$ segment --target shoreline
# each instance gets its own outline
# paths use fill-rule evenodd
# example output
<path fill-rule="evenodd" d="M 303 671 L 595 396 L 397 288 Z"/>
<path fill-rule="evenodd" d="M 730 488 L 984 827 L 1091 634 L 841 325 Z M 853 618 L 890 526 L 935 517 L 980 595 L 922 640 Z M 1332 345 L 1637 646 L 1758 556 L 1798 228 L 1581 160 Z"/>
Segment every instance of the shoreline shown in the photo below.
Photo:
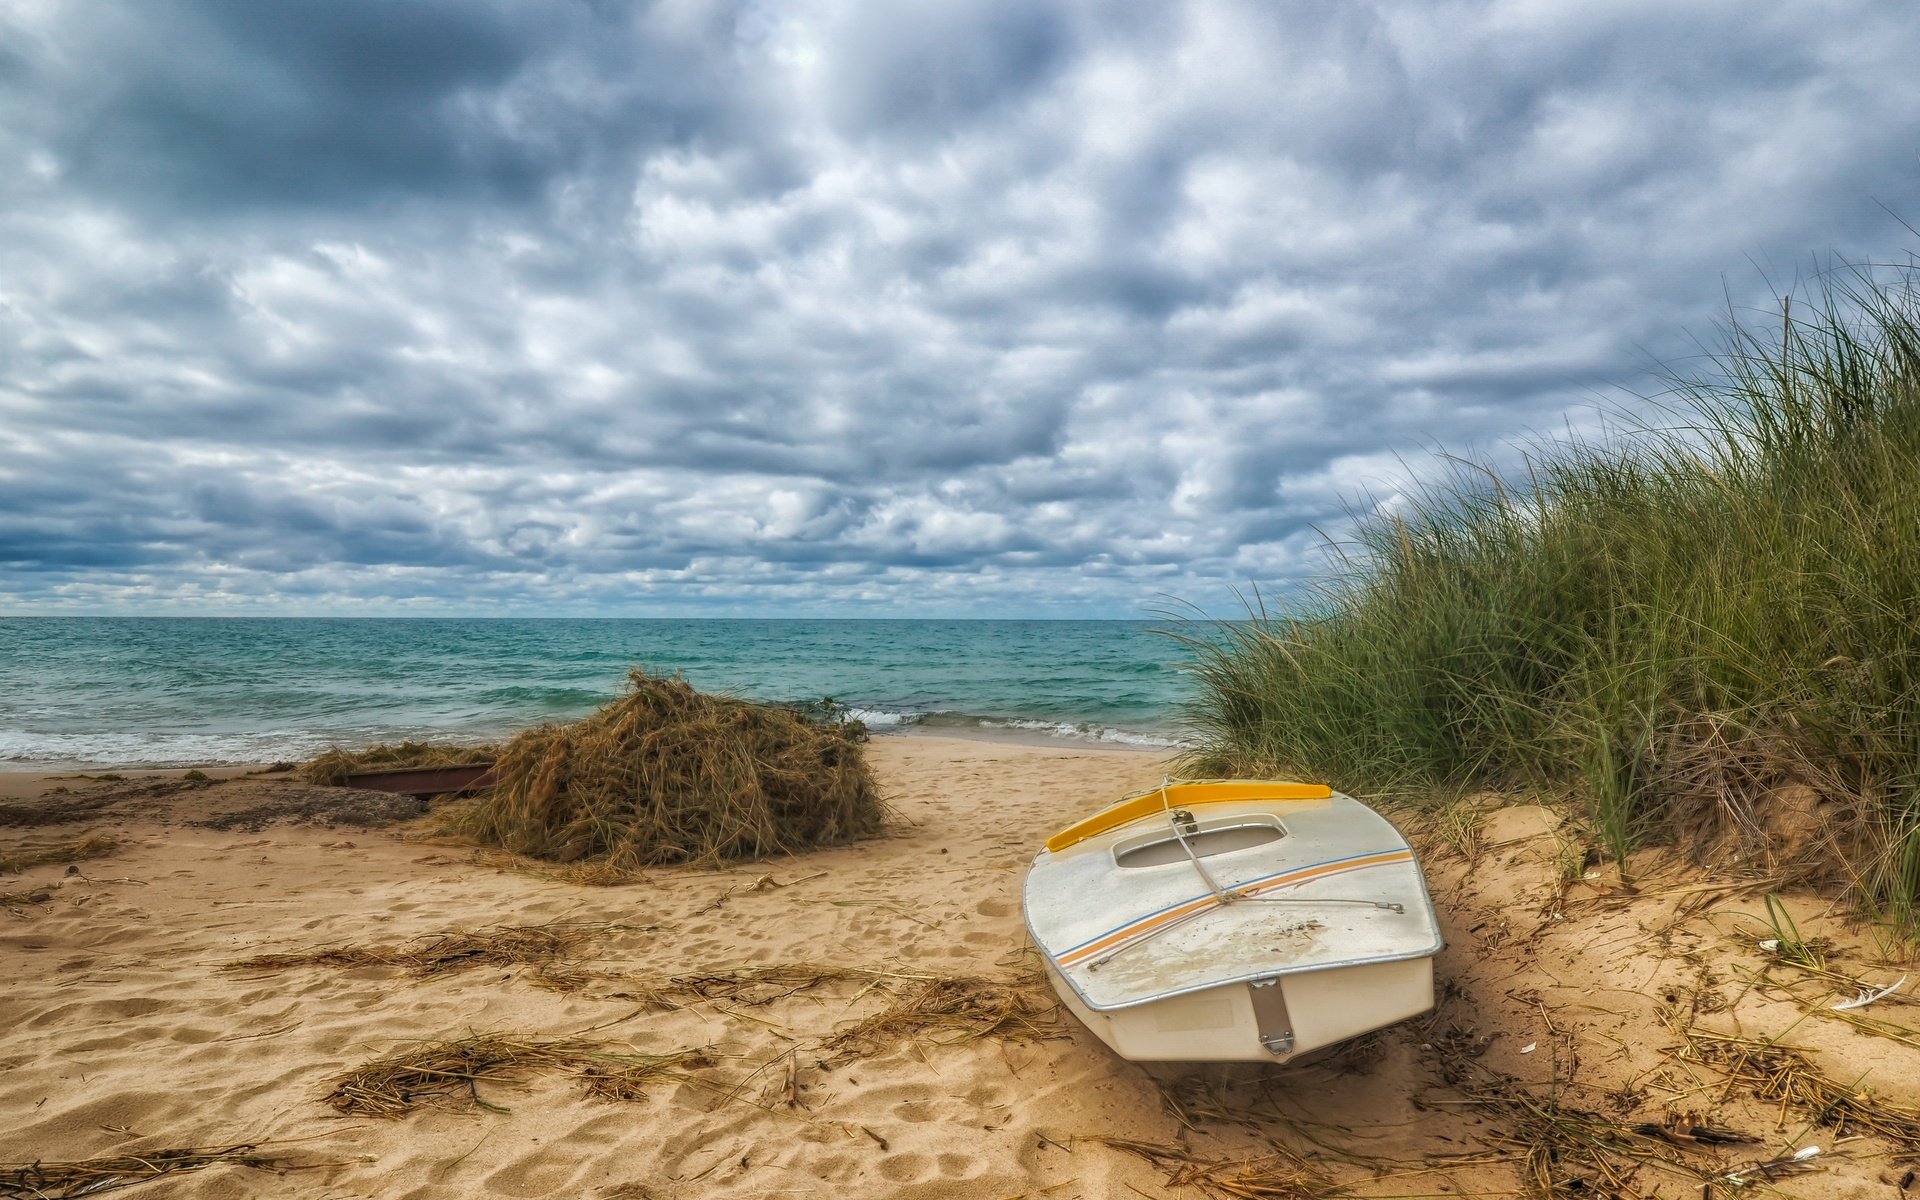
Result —
<path fill-rule="evenodd" d="M 1162 744 L 1051 734 L 1039 729 L 977 728 L 971 726 L 941 724 L 930 727 L 915 724 L 869 728 L 871 740 L 914 739 L 949 739 L 964 742 L 1049 748 L 1070 752 L 1080 750 L 1115 751 L 1172 757 L 1185 747 L 1178 744 Z M 8 762 L 0 765 L 0 796 L 16 777 L 84 776 L 116 773 L 130 777 L 162 776 L 196 770 L 215 778 L 231 778 L 252 773 L 263 773 L 275 763 L 269 760 L 174 763 L 84 761 Z M 444 739 L 447 745 L 475 744 L 462 739 Z M 410 740 L 411 735 L 394 734 L 392 741 Z"/>

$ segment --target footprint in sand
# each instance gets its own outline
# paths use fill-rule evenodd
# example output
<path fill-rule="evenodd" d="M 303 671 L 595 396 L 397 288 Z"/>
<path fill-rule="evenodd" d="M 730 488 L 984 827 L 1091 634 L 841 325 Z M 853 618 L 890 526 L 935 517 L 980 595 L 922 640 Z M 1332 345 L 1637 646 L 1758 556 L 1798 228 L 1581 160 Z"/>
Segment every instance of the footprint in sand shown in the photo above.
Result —
<path fill-rule="evenodd" d="M 850 1183 L 862 1173 L 865 1164 L 849 1156 L 839 1155 L 829 1157 L 816 1161 L 808 1168 L 809 1174 L 824 1182 L 831 1183 Z"/>
<path fill-rule="evenodd" d="M 878 1169 L 884 1177 L 894 1182 L 905 1183 L 919 1182 L 929 1177 L 932 1162 L 926 1155 L 915 1153 L 903 1153 L 889 1156 L 881 1160 Z"/>
<path fill-rule="evenodd" d="M 936 1162 L 941 1176 L 950 1179 L 966 1178 L 978 1173 L 979 1161 L 975 1156 L 952 1153 L 943 1153 L 937 1156 Z"/>

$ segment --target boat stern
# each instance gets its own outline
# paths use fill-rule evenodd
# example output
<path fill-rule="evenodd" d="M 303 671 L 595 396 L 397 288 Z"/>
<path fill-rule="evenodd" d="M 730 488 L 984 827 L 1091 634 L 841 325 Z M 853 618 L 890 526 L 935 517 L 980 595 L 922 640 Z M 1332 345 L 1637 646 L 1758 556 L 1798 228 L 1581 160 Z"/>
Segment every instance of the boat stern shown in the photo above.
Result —
<path fill-rule="evenodd" d="M 1220 985 L 1125 1008 L 1101 1011 L 1090 1008 L 1052 965 L 1047 965 L 1048 980 L 1067 1009 L 1121 1057 L 1134 1061 L 1262 1061 L 1280 1063 L 1425 1013 L 1435 1005 L 1431 957 L 1368 963 Z"/>

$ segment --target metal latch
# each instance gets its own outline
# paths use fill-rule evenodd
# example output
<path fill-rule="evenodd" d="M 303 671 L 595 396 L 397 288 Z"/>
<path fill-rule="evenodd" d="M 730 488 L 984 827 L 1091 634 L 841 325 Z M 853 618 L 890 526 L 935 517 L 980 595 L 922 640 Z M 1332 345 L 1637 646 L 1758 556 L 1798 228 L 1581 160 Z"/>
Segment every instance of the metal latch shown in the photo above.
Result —
<path fill-rule="evenodd" d="M 1292 1053 L 1296 1042 L 1280 978 L 1266 978 L 1249 982 L 1249 988 L 1259 1041 L 1266 1050 L 1278 1058 Z"/>
<path fill-rule="evenodd" d="M 1191 835 L 1197 832 L 1197 821 L 1189 810 L 1183 809 L 1175 809 L 1170 814 L 1172 822 L 1177 831 L 1184 835 Z"/>

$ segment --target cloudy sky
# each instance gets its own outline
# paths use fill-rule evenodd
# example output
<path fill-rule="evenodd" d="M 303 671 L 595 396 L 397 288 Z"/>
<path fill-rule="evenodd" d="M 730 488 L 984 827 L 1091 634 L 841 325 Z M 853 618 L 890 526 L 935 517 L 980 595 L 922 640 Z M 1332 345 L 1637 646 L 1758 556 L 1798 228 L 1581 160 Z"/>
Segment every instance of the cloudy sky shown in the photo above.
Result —
<path fill-rule="evenodd" d="M 1648 365 L 1682 362 L 1734 305 L 1758 304 L 1823 260 L 1904 257 L 1920 216 L 1920 5 L 1881 3 L 1254 0 L 1225 2 L 542 0 L 0 0 L 0 612 L 1132 616 L 1174 595 L 1222 610 L 1236 584 L 1282 590 L 1317 567 L 1319 535 L 1364 495 L 1387 501 L 1433 449 L 1499 456 L 1514 440 L 1592 421 L 1595 403 L 1651 384 Z"/>

